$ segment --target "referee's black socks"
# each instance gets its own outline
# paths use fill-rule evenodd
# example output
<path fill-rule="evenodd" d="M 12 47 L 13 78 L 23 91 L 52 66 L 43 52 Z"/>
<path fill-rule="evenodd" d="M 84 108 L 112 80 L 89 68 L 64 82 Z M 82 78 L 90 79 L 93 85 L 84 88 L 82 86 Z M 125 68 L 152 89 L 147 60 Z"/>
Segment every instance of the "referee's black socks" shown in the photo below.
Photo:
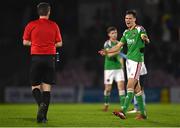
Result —
<path fill-rule="evenodd" d="M 50 91 L 43 91 L 42 94 L 42 101 L 45 105 L 46 103 L 47 108 L 49 106 L 50 100 Z"/>
<path fill-rule="evenodd" d="M 42 95 L 40 89 L 36 88 L 32 90 L 32 94 L 35 100 L 39 106 L 40 106 L 40 105 L 42 102 Z"/>
<path fill-rule="evenodd" d="M 43 96 L 42 101 L 46 106 L 45 115 L 46 120 L 47 118 L 47 114 L 50 101 L 50 91 L 43 91 L 42 95 L 43 93 L 42 98 Z"/>

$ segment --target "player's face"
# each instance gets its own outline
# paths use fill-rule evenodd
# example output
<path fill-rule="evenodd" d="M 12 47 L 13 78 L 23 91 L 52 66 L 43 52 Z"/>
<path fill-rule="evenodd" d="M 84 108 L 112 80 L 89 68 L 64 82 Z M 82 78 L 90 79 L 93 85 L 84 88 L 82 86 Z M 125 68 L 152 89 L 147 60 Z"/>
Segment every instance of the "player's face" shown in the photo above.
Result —
<path fill-rule="evenodd" d="M 130 28 L 134 26 L 135 24 L 136 18 L 131 14 L 127 14 L 125 17 L 125 22 L 127 27 Z"/>
<path fill-rule="evenodd" d="M 117 30 L 112 30 L 114 31 L 110 31 L 108 35 L 109 35 L 110 39 L 116 40 L 117 38 Z"/>

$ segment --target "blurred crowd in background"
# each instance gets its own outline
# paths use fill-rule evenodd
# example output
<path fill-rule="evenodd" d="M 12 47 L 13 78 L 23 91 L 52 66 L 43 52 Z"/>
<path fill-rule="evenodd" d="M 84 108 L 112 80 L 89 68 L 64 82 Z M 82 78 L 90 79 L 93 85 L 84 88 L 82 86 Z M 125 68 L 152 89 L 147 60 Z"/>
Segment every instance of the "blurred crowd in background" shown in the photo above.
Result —
<path fill-rule="evenodd" d="M 167 87 L 180 85 L 180 47 L 180 0 L 65 0 L 53 0 L 49 2 L 52 6 L 51 19 L 55 21 L 60 27 L 63 39 L 63 46 L 60 50 L 60 62 L 56 64 L 57 71 L 56 74 L 57 86 L 74 86 L 99 87 L 103 87 L 103 80 L 104 58 L 96 53 L 103 47 L 104 43 L 107 39 L 106 30 L 108 26 L 114 26 L 118 28 L 119 34 L 119 40 L 126 27 L 124 21 L 124 15 L 127 9 L 136 9 L 138 13 L 138 24 L 144 26 L 152 43 L 146 47 L 145 54 L 145 61 L 148 71 L 148 79 L 146 79 L 145 83 L 147 87 Z M 1 4 L 0 10 L 1 18 L 0 23 L 1 27 L 0 36 L 0 86 L 1 88 L 9 86 L 29 86 L 29 74 L 30 61 L 29 48 L 22 45 L 22 35 L 26 24 L 31 20 L 38 18 L 36 11 L 36 5 L 43 1 L 22 0 L 12 1 L 8 0 L 3 4 Z"/>

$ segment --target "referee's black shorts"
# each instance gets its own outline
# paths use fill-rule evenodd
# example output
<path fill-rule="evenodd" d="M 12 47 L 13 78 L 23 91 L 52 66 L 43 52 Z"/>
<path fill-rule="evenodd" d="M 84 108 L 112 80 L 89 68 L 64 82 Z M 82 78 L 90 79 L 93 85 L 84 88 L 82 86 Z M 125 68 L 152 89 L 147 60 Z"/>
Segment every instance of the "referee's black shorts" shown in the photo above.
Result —
<path fill-rule="evenodd" d="M 49 85 L 55 84 L 55 56 L 53 55 L 32 55 L 31 58 L 31 64 L 30 75 L 31 85 L 34 86 L 40 85 L 42 83 L 51 84 Z"/>

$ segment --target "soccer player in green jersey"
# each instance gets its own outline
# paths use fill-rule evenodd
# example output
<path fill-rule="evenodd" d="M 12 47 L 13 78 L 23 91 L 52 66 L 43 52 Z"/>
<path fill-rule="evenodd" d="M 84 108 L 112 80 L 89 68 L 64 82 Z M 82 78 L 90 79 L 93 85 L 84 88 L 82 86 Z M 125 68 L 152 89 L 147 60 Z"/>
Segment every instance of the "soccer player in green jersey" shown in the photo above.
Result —
<path fill-rule="evenodd" d="M 142 120 L 147 118 L 147 117 L 143 101 L 141 87 L 139 81 L 140 72 L 142 64 L 144 61 L 144 51 L 145 43 L 149 43 L 150 42 L 146 32 L 144 28 L 143 27 L 136 24 L 136 11 L 134 10 L 128 10 L 126 13 L 125 17 L 125 21 L 127 28 L 124 32 L 122 37 L 121 38 L 120 42 L 116 41 L 118 42 L 117 45 L 112 48 L 108 50 L 104 50 L 104 49 L 98 52 L 102 55 L 104 55 L 118 51 L 124 44 L 127 44 L 128 51 L 127 52 L 127 59 L 126 64 L 128 80 L 127 87 L 127 93 L 124 104 L 123 105 L 120 111 L 115 111 L 113 112 L 114 114 L 122 119 L 126 119 L 126 114 L 129 106 L 135 94 L 138 104 L 140 111 L 140 115 L 139 113 L 136 117 L 136 119 Z"/>
<path fill-rule="evenodd" d="M 119 51 L 112 53 L 108 54 L 105 56 L 104 71 L 104 82 L 105 86 L 104 95 L 104 106 L 103 111 L 107 111 L 109 106 L 110 93 L 111 93 L 112 86 L 113 80 L 115 80 L 117 84 L 118 88 L 120 104 L 122 105 L 124 104 L 125 96 L 124 82 L 124 78 L 123 65 L 123 60 L 119 55 L 120 49 Z M 114 27 L 112 26 L 107 28 L 107 34 L 109 38 L 105 43 L 103 48 L 107 50 L 110 49 L 117 44 L 116 39 L 117 41 L 117 29 Z"/>

